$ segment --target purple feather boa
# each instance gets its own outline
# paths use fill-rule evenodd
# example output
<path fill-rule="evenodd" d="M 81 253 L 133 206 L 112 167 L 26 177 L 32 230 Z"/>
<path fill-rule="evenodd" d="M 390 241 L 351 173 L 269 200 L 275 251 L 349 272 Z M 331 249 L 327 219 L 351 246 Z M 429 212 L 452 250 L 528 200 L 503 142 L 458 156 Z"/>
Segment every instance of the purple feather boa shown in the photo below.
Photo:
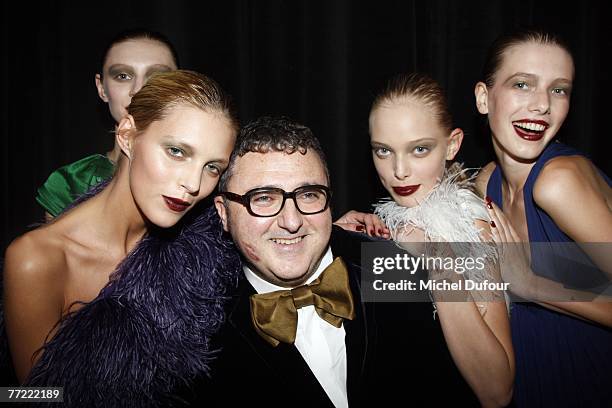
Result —
<path fill-rule="evenodd" d="M 95 299 L 61 321 L 57 333 L 45 346 L 42 356 L 32 371 L 26 385 L 31 386 L 64 386 L 64 406 L 73 407 L 162 407 L 180 405 L 184 402 L 176 393 L 180 390 L 187 390 L 192 380 L 203 375 L 210 375 L 209 363 L 216 353 L 212 346 L 212 338 L 224 322 L 224 304 L 236 286 L 241 272 L 240 258 L 231 241 L 225 237 L 220 220 L 213 207 L 200 212 L 187 214 L 179 225 L 169 230 L 152 229 L 111 275 L 111 280 Z M 105 187 L 105 182 L 87 194 L 80 202 L 94 195 Z"/>

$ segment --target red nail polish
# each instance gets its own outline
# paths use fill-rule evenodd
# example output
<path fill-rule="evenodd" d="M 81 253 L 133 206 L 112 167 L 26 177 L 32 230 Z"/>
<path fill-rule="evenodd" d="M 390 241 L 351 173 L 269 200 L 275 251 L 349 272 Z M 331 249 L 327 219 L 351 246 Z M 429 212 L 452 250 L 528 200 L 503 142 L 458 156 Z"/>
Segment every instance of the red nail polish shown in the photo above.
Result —
<path fill-rule="evenodd" d="M 378 229 L 378 231 L 377 229 L 378 235 L 382 235 L 382 229 Z"/>
<path fill-rule="evenodd" d="M 490 224 L 492 228 L 496 228 L 496 225 L 494 221 L 492 220 L 491 219 Z"/>
<path fill-rule="evenodd" d="M 488 209 L 493 209 L 493 207 L 491 203 L 489 202 L 488 201 L 486 205 Z"/>
<path fill-rule="evenodd" d="M 487 195 L 485 198 L 486 203 L 489 204 L 492 202 L 492 199 Z"/>
<path fill-rule="evenodd" d="M 361 225 L 357 225 L 359 226 L 356 226 L 356 231 L 361 232 L 363 232 L 365 229 L 365 227 Z"/>

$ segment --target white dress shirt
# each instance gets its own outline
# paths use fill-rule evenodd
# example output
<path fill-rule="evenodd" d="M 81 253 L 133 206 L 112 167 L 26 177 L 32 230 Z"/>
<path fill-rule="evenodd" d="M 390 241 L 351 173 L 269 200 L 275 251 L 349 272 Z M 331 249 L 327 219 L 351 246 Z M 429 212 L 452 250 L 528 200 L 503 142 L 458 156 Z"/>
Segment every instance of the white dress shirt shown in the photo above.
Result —
<path fill-rule="evenodd" d="M 324 320 L 317 314 L 314 305 L 310 305 L 297 309 L 298 316 L 295 346 L 323 388 L 335 407 L 348 407 L 348 402 L 346 385 L 347 373 L 347 363 L 344 326 L 337 328 Z M 244 272 L 248 281 L 258 293 L 267 293 L 279 290 L 286 290 L 291 289 L 278 286 L 266 281 L 244 266 Z M 333 260 L 331 249 L 329 246 L 316 272 L 307 280 L 306 284 L 313 282 Z"/>

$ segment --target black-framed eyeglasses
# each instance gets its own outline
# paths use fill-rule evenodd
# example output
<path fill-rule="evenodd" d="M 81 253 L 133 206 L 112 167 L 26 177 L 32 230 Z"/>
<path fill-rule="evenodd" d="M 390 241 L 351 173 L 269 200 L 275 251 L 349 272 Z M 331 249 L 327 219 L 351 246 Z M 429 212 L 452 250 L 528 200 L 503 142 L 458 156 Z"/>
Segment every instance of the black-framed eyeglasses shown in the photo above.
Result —
<path fill-rule="evenodd" d="M 327 186 L 319 185 L 309 185 L 298 188 L 291 192 L 287 192 L 279 188 L 258 188 L 250 190 L 243 195 L 230 192 L 220 192 L 219 194 L 232 201 L 237 202 L 245 206 L 250 215 L 261 217 L 271 217 L 280 213 L 284 207 L 285 202 L 289 197 L 293 200 L 298 211 L 302 214 L 307 215 L 311 215 L 323 212 L 328 208 L 331 195 L 331 191 Z"/>

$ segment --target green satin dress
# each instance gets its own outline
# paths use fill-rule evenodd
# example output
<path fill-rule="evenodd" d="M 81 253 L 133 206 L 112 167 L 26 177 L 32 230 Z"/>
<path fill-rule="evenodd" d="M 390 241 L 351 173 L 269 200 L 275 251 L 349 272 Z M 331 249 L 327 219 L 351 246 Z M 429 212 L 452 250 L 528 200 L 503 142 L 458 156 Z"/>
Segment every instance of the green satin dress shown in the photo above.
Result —
<path fill-rule="evenodd" d="M 109 178 L 114 174 L 115 166 L 106 156 L 98 154 L 94 154 L 62 167 L 53 172 L 42 186 L 37 191 L 36 201 L 50 214 L 55 217 L 59 214 L 79 196 L 87 191 L 93 186 Z"/>

